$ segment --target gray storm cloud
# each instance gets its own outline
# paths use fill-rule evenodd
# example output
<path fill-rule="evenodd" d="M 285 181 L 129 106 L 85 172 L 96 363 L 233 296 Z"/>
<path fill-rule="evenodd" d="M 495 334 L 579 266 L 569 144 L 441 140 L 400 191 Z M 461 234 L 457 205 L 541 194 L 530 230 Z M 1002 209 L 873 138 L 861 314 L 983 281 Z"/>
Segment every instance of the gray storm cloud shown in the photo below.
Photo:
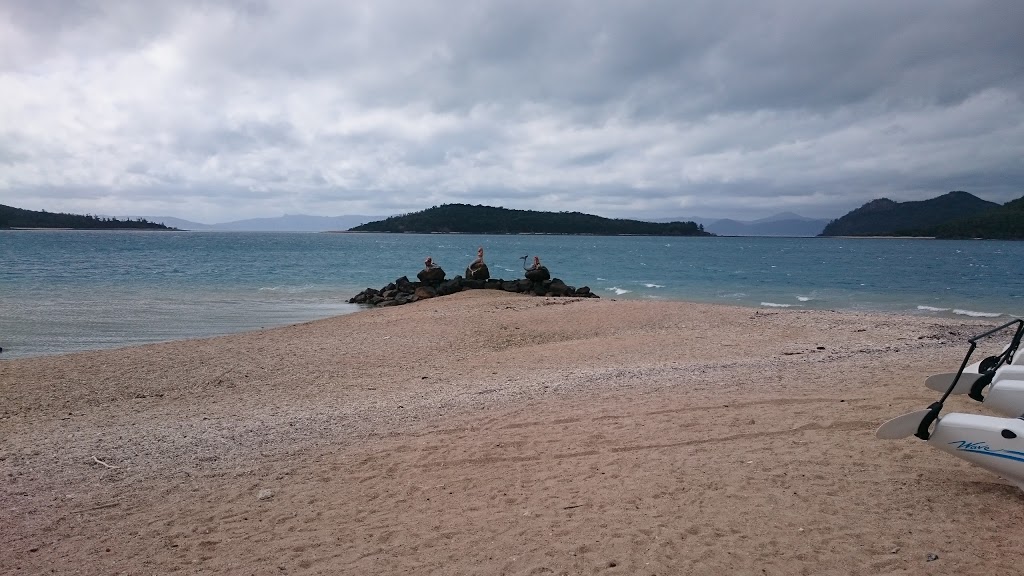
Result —
<path fill-rule="evenodd" d="M 415 210 L 445 202 L 466 202 L 545 210 L 582 210 L 609 216 L 686 215 L 752 217 L 788 210 L 812 216 L 836 216 L 877 196 L 912 201 L 959 188 L 998 202 L 1024 195 L 1024 33 L 1024 3 L 1014 1 L 710 2 L 220 2 L 52 1 L 0 4 L 0 202 L 26 208 L 114 214 L 164 214 L 209 221 L 287 213 L 382 214 Z"/>

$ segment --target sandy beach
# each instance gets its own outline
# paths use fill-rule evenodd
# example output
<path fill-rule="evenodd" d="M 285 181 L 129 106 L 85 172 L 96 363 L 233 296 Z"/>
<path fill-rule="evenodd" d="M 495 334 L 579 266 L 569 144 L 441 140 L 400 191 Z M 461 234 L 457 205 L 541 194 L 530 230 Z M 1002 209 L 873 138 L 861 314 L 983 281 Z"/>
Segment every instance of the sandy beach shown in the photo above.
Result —
<path fill-rule="evenodd" d="M 928 375 L 957 369 L 969 337 L 1000 323 L 992 319 L 961 320 L 823 311 L 769 310 L 687 303 L 543 298 L 482 290 L 241 335 L 0 363 L 0 574 L 630 574 L 1018 574 L 1024 553 L 1024 495 L 1007 481 L 913 440 L 882 442 L 873 436 L 878 424 L 938 399 L 922 384 Z M 946 410 L 982 413 L 970 399 L 953 398 Z"/>

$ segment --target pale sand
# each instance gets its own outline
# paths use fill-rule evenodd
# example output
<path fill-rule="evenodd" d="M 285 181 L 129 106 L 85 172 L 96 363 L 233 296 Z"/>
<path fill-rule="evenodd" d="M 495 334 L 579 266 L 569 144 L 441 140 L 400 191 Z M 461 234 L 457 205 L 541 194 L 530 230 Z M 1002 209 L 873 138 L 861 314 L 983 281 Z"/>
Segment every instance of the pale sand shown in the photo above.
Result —
<path fill-rule="evenodd" d="M 926 375 L 956 369 L 970 336 L 998 323 L 850 313 L 764 310 L 683 303 L 532 298 L 493 291 L 474 292 L 245 335 L 0 363 L 0 573 L 459 574 L 1018 574 L 1024 554 L 1024 496 L 1006 481 L 911 439 L 883 442 L 872 436 L 879 423 L 938 399 L 922 385 Z M 980 412 L 968 399 L 954 398 L 946 409 Z"/>

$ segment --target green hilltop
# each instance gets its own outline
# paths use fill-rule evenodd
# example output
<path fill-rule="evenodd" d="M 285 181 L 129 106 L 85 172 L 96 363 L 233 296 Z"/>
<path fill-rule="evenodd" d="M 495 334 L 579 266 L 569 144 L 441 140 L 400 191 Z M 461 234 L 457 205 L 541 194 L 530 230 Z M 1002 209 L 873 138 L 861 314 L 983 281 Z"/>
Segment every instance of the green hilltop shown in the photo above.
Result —
<path fill-rule="evenodd" d="M 884 198 L 871 201 L 828 224 L 819 236 L 916 236 L 920 237 L 1000 239 L 1019 240 L 1024 239 L 1024 197 L 1002 205 L 983 200 L 964 191 L 954 191 L 929 200 L 906 202 L 897 202 Z"/>
<path fill-rule="evenodd" d="M 612 219 L 576 212 L 549 212 L 509 209 L 479 205 L 457 204 L 445 204 L 418 212 L 390 217 L 384 220 L 367 223 L 350 229 L 355 232 L 431 233 L 510 234 L 625 235 L 678 236 L 713 236 L 703 230 L 703 226 L 692 222 L 657 223 L 623 219 Z"/>
<path fill-rule="evenodd" d="M 1024 197 L 1023 197 L 974 216 L 963 218 L 927 229 L 916 231 L 915 235 L 934 236 L 940 238 L 974 238 L 1016 240 L 1024 240 Z"/>

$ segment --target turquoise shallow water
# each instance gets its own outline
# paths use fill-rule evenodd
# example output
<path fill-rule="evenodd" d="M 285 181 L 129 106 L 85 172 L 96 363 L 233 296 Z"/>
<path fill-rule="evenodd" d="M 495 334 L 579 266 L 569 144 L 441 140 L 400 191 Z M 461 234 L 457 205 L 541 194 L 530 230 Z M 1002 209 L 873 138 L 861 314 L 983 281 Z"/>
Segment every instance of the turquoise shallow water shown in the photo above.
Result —
<path fill-rule="evenodd" d="M 414 279 L 426 256 L 432 256 L 451 277 L 462 272 L 482 245 L 493 277 L 521 278 L 523 255 L 539 255 L 552 274 L 577 287 L 587 285 L 603 297 L 702 301 L 761 307 L 881 311 L 943 316 L 964 315 L 1002 319 L 1024 315 L 1024 277 L 1018 269 L 1024 260 L 1024 243 L 1006 242 L 875 239 L 423 235 L 43 231 L 0 231 L 0 359 L 59 353 L 230 333 L 299 322 L 357 311 L 345 301 L 364 287 L 379 287 L 404 274 Z"/>

